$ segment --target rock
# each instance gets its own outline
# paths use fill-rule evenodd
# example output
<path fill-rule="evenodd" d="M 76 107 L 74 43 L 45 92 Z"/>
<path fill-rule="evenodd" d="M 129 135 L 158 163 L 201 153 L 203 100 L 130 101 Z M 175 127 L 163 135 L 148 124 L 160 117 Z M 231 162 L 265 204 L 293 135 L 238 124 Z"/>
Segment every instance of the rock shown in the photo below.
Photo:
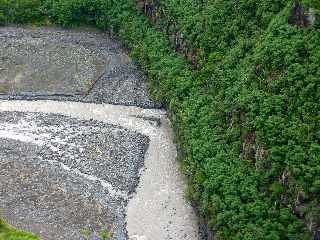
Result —
<path fill-rule="evenodd" d="M 290 17 L 288 22 L 292 25 L 308 27 L 306 26 L 312 26 L 314 25 L 316 21 L 316 17 L 315 10 L 311 8 L 310 7 L 307 11 L 304 7 L 299 1 L 296 1 Z"/>
<path fill-rule="evenodd" d="M 28 229 L 46 239 L 60 240 L 65 239 L 79 239 L 80 229 L 87 226 L 98 232 L 105 229 L 115 227 L 117 236 L 125 236 L 125 208 L 130 193 L 134 192 L 139 180 L 139 174 L 144 164 L 144 155 L 149 141 L 147 137 L 138 133 L 96 121 L 89 121 L 79 120 L 59 115 L 34 113 L 0 112 L 0 210 L 5 209 L 0 213 L 12 224 L 23 229 Z"/>
<path fill-rule="evenodd" d="M 306 194 L 302 191 L 299 191 L 297 195 L 296 201 L 296 205 L 300 205 L 304 203 L 305 202 L 307 198 Z"/>
<path fill-rule="evenodd" d="M 320 240 L 320 229 L 317 229 L 314 234 L 314 240 Z"/>

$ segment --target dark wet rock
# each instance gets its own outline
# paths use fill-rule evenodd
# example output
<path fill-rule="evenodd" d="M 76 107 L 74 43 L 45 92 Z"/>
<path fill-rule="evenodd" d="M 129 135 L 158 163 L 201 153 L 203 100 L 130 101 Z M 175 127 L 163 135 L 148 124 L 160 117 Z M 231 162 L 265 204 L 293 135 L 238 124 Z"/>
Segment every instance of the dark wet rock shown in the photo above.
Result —
<path fill-rule="evenodd" d="M 304 203 L 307 199 L 307 195 L 302 191 L 299 191 L 297 195 L 297 197 L 295 203 L 296 205 L 300 205 Z"/>
<path fill-rule="evenodd" d="M 316 230 L 314 234 L 314 240 L 320 240 L 320 228 Z"/>
<path fill-rule="evenodd" d="M 306 26 L 312 26 L 314 25 L 316 21 L 316 17 L 315 10 L 311 8 L 307 9 L 305 8 L 301 2 L 297 1 L 295 1 L 294 7 L 293 7 L 291 15 L 288 22 L 292 25 L 308 27 Z"/>

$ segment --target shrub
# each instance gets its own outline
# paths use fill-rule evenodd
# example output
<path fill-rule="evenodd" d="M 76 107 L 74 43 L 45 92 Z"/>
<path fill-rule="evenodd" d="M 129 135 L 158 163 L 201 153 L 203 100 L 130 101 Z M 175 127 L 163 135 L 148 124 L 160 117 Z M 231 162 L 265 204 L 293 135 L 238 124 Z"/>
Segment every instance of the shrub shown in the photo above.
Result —
<path fill-rule="evenodd" d="M 34 235 L 30 233 L 19 231 L 14 228 L 6 223 L 2 220 L 0 218 L 0 240 L 39 240 L 39 238 Z"/>
<path fill-rule="evenodd" d="M 83 24 L 96 24 L 100 29 L 108 28 L 121 39 L 149 77 L 149 82 L 153 96 L 164 101 L 167 105 L 175 133 L 183 168 L 189 179 L 189 196 L 198 206 L 201 214 L 219 239 L 310 239 L 320 225 L 319 203 L 320 159 L 320 110 L 319 97 L 320 74 L 319 19 L 317 15 L 314 25 L 302 25 L 290 20 L 298 3 L 306 9 L 314 7 L 318 11 L 317 1 L 305 1 L 301 3 L 289 0 L 267 1 L 194 1 L 162 0 L 157 8 L 162 19 L 156 24 L 163 24 L 169 31 L 159 32 L 146 18 L 133 0 L 93 0 L 45 0 L 41 1 L 27 1 L 26 9 L 31 7 L 35 11 L 22 10 L 21 15 L 12 0 L 0 5 L 0 11 L 6 22 L 27 22 L 48 19 L 53 23 L 68 26 Z M 178 31 L 188 44 L 187 47 L 200 52 L 197 70 L 193 70 L 190 62 L 175 53 L 170 38 Z M 297 19 L 305 19 L 308 13 L 305 9 Z"/>

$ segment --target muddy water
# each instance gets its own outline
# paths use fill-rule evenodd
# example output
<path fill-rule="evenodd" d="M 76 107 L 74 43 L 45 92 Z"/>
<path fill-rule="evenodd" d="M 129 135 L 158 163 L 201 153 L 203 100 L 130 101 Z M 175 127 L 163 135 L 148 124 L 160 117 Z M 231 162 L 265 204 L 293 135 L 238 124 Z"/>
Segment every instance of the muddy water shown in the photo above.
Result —
<path fill-rule="evenodd" d="M 146 239 L 159 240 L 174 239 L 178 240 L 183 239 L 198 239 L 198 230 L 196 217 L 191 207 L 187 202 L 184 196 L 185 184 L 175 161 L 176 151 L 172 141 L 172 136 L 168 121 L 163 110 L 146 110 L 141 108 L 109 105 L 105 105 L 44 101 L 31 102 L 23 101 L 2 101 L 0 104 L 0 111 L 36 112 L 47 113 L 61 114 L 75 118 L 87 120 L 92 119 L 119 126 L 145 135 L 150 138 L 150 142 L 145 159 L 145 169 L 142 171 L 139 185 L 136 194 L 128 195 L 132 197 L 127 208 L 126 228 L 131 239 Z M 158 119 L 162 122 L 160 126 L 156 122 L 143 119 Z"/>
<path fill-rule="evenodd" d="M 94 232 L 109 229 L 113 234 L 112 239 L 123 240 L 195 240 L 199 239 L 196 215 L 184 196 L 185 183 L 176 160 L 176 149 L 173 143 L 171 128 L 165 112 L 158 108 L 162 105 L 150 100 L 145 85 L 144 78 L 118 43 L 105 34 L 96 31 L 68 30 L 49 28 L 28 28 L 0 27 L 0 100 L 0 131 L 0 215 L 17 227 L 35 232 L 46 240 L 79 239 L 81 228 L 87 228 Z"/>

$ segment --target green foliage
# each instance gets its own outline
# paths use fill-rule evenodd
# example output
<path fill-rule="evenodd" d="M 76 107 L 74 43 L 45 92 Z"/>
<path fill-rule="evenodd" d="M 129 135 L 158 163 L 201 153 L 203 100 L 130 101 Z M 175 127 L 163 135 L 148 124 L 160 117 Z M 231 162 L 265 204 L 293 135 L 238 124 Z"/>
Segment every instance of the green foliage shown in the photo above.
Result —
<path fill-rule="evenodd" d="M 80 235 L 86 238 L 89 238 L 90 237 L 92 233 L 89 229 L 85 228 L 81 228 L 83 229 L 80 229 Z"/>
<path fill-rule="evenodd" d="M 190 48 L 197 49 L 202 53 L 199 70 L 194 71 L 186 60 L 178 56 L 171 47 L 169 37 L 154 28 L 132 0 L 58 0 L 28 1 L 25 9 L 19 10 L 12 1 L 0 0 L 0 18 L 0 22 L 29 22 L 48 19 L 51 23 L 67 26 L 83 24 L 93 24 L 102 29 L 108 28 L 121 39 L 149 77 L 150 89 L 154 96 L 167 104 L 175 132 L 183 167 L 190 180 L 189 197 L 198 204 L 201 215 L 208 220 L 210 227 L 215 231 L 217 239 L 311 239 L 313 228 L 320 225 L 320 215 L 318 210 L 320 193 L 320 93 L 319 89 L 320 81 L 320 34 L 317 23 L 313 26 L 298 26 L 288 24 L 295 1 L 287 0 L 268 1 L 246 0 L 234 1 L 184 0 L 161 0 L 159 8 L 169 31 L 175 32 L 179 28 Z M 307 196 L 298 203 L 296 199 L 301 190 Z M 318 2 L 309 0 L 308 6 L 318 9 Z M 34 11 L 25 10 L 32 4 Z"/>
<path fill-rule="evenodd" d="M 2 220 L 0 218 L 0 240 L 39 240 L 39 238 L 34 235 L 30 233 L 19 231 L 14 228 L 6 223 Z"/>
<path fill-rule="evenodd" d="M 214 52 L 226 53 L 232 47 L 237 45 L 242 40 L 254 37 L 267 27 L 271 18 L 281 10 L 287 1 L 285 0 L 279 0 L 275 1 L 271 0 L 262 1 L 250 0 L 227 1 L 223 0 L 211 1 L 206 0 L 202 1 L 187 0 L 183 1 L 175 0 L 162 0 L 160 3 L 160 11 L 165 18 L 167 18 L 169 23 L 173 23 L 178 26 L 182 32 L 185 39 L 192 48 L 201 49 L 205 56 Z"/>
<path fill-rule="evenodd" d="M 0 11 L 0 26 L 4 24 L 5 24 L 6 20 L 6 18 L 4 14 L 2 14 L 4 13 Z"/>
<path fill-rule="evenodd" d="M 105 231 L 101 231 L 99 234 L 99 238 L 100 236 L 102 240 L 108 240 L 111 236 L 111 235 L 110 231 L 106 230 L 103 230 Z"/>
<path fill-rule="evenodd" d="M 47 0 L 43 8 L 46 9 L 46 15 L 49 19 L 51 21 L 57 24 L 64 26 L 76 26 L 82 24 L 94 24 L 97 18 L 99 17 L 101 4 L 102 1 L 98 0 L 71 0 L 67 1 L 63 0 Z"/>
<path fill-rule="evenodd" d="M 35 22 L 39 22 L 43 21 L 43 16 L 40 7 L 41 7 L 44 0 L 0 0 L 0 24 L 3 23 L 13 22 L 16 23 L 24 23 L 32 21 Z"/>
<path fill-rule="evenodd" d="M 80 235 L 85 239 L 92 239 L 89 237 L 95 236 L 92 231 L 86 228 L 82 228 L 81 230 L 80 228 Z M 111 236 L 111 232 L 107 230 L 103 230 L 99 232 L 98 235 L 101 239 L 102 240 L 108 240 Z"/>
<path fill-rule="evenodd" d="M 319 205 L 318 182 L 320 174 L 319 169 L 319 121 L 320 105 L 318 100 L 320 79 L 319 71 L 320 57 L 318 46 L 320 35 L 316 29 L 293 26 L 288 24 L 293 5 L 292 1 L 242 1 L 226 1 L 204 2 L 201 7 L 195 8 L 190 2 L 172 1 L 160 1 L 170 18 L 175 19 L 182 30 L 186 39 L 198 36 L 203 42 L 192 39 L 189 46 L 204 49 L 205 54 L 199 70 L 193 78 L 193 85 L 175 117 L 179 143 L 185 155 L 185 167 L 191 178 L 190 196 L 194 201 L 199 202 L 202 215 L 209 219 L 210 224 L 221 239 L 307 239 L 311 238 L 303 223 L 308 224 L 307 218 L 302 220 L 296 217 L 295 202 L 298 189 L 305 189 Z M 190 27 L 202 21 L 205 17 L 208 24 L 201 24 L 199 29 Z M 202 13 L 210 7 L 214 10 L 211 15 Z M 303 203 L 306 209 L 311 209 L 307 202 Z M 311 149 L 318 153 L 310 154 Z"/>

